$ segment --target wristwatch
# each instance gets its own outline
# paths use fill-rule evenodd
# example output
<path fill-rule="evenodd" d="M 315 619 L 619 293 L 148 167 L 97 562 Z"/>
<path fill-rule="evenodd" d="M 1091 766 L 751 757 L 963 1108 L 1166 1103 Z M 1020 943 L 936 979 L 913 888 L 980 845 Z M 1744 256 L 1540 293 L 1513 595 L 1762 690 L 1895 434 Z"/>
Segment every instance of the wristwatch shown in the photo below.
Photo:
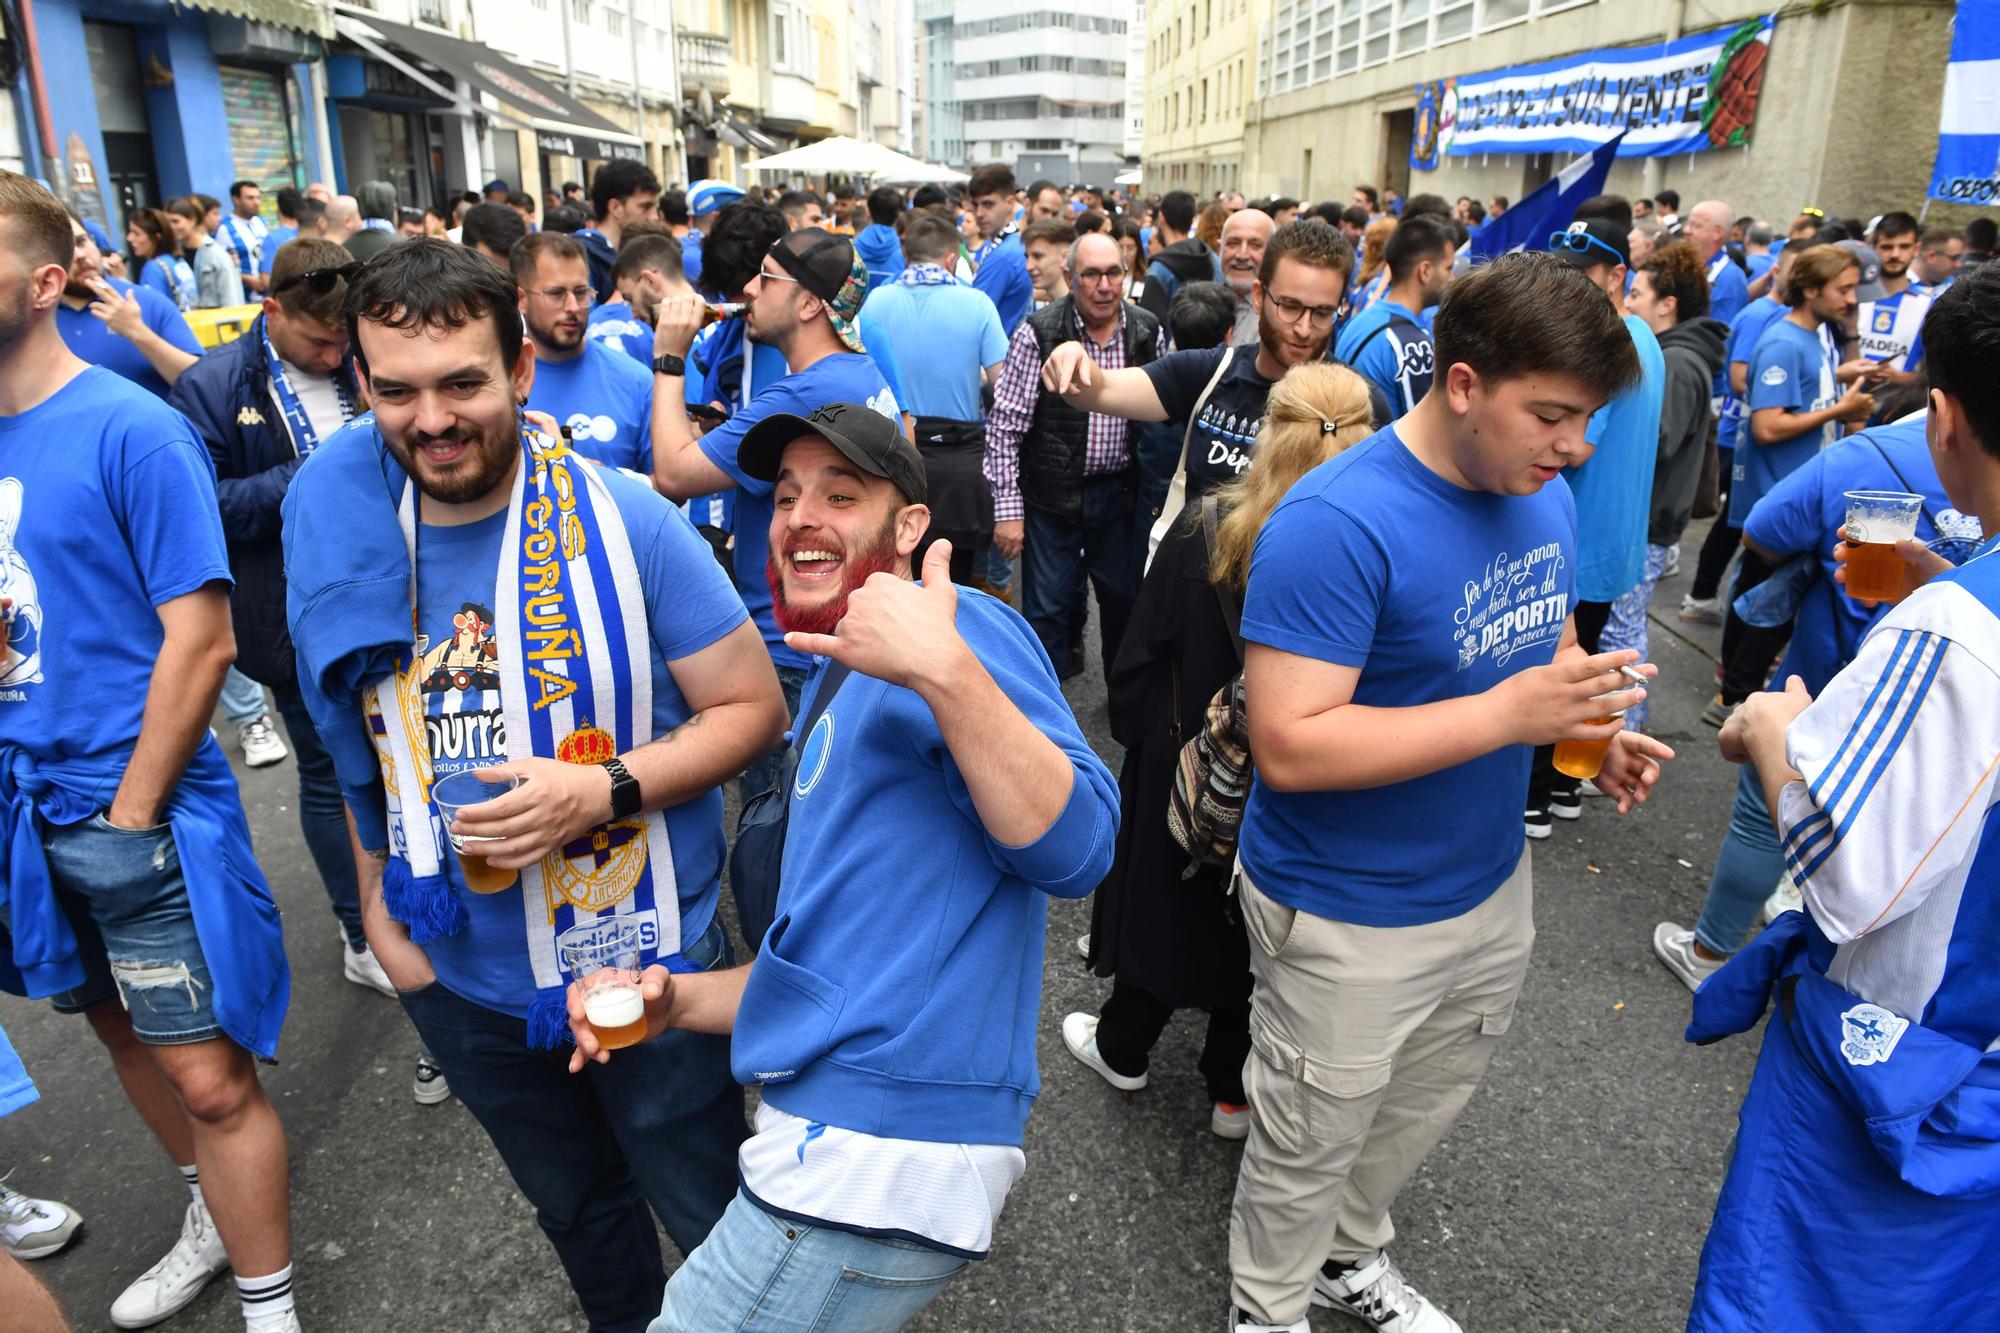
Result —
<path fill-rule="evenodd" d="M 652 363 L 653 373 L 679 377 L 685 377 L 685 363 L 682 357 L 669 354 L 662 354 L 655 357 Z"/>
<path fill-rule="evenodd" d="M 641 812 L 642 800 L 640 784 L 629 772 L 620 760 L 614 757 L 600 763 L 612 778 L 611 802 L 613 820 L 621 820 L 635 816 Z"/>

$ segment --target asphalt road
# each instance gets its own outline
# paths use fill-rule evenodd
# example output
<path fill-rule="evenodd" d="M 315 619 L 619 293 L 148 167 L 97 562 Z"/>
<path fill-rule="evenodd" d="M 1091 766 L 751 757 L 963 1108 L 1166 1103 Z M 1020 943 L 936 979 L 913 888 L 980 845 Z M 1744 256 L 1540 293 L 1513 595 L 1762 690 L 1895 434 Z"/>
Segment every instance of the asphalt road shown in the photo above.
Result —
<path fill-rule="evenodd" d="M 1661 665 L 1651 729 L 1681 751 L 1651 805 L 1623 821 L 1597 800 L 1534 851 L 1539 942 L 1515 1025 L 1465 1115 L 1398 1202 L 1396 1255 L 1410 1280 L 1472 1332 L 1584 1330 L 1654 1333 L 1683 1327 L 1697 1261 L 1755 1052 L 1754 1036 L 1699 1050 L 1682 1042 L 1689 996 L 1649 953 L 1654 923 L 1697 914 L 1735 783 L 1698 714 L 1711 691 L 1713 634 L 1674 621 L 1686 573 L 1656 596 L 1653 659 Z M 583 1327 L 563 1274 L 487 1139 L 458 1102 L 418 1108 L 410 1094 L 415 1035 L 394 1003 L 342 979 L 336 929 L 297 829 L 295 773 L 290 763 L 240 775 L 258 850 L 285 915 L 295 994 L 279 1063 L 263 1076 L 289 1131 L 297 1298 L 307 1330 L 557 1330 Z M 1085 974 L 1073 942 L 1089 926 L 1088 902 L 1056 903 L 1050 911 L 1041 1046 L 1044 1091 L 1028 1130 L 1028 1173 L 1007 1202 L 990 1259 L 965 1274 L 913 1328 L 1083 1333 L 1221 1329 L 1227 1292 L 1227 1220 L 1239 1147 L 1212 1138 L 1198 1071 L 1199 1015 L 1180 1016 L 1156 1050 L 1149 1089 L 1121 1095 L 1070 1058 L 1060 1042 L 1061 1015 L 1098 1006 L 1109 985 Z M 66 1200 L 88 1219 L 78 1243 L 38 1266 L 82 1329 L 106 1329 L 111 1299 L 174 1240 L 186 1191 L 132 1111 L 84 1023 L 9 996 L 0 1017 L 43 1092 L 42 1102 L 0 1122 L 0 1166 L 17 1190 Z M 230 1283 L 221 1279 L 163 1329 L 240 1330 Z M 1115 769 L 1094 648 L 1088 672 L 1070 685 L 1078 715 Z M 1360 1325 L 1316 1311 L 1315 1330 L 1358 1330 Z M 1690 574 L 1701 530 L 1686 541 Z"/>

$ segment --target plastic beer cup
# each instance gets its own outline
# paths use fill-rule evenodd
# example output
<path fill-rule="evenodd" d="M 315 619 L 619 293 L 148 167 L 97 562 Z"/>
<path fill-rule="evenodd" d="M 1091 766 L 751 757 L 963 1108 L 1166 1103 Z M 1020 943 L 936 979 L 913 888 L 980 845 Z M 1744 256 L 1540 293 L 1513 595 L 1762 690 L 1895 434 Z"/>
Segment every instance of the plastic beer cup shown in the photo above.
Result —
<path fill-rule="evenodd" d="M 585 1014 L 602 1050 L 615 1050 L 634 1045 L 646 1037 L 646 1014 L 640 987 L 641 931 L 637 923 L 625 918 L 611 917 L 575 926 L 558 937 L 557 946 L 564 965 L 580 988 Z"/>
<path fill-rule="evenodd" d="M 451 832 L 451 826 L 462 809 L 494 799 L 518 787 L 521 779 L 511 774 L 489 780 L 478 776 L 472 769 L 447 776 L 431 788 L 431 797 L 445 823 L 448 836 L 459 863 L 467 887 L 476 893 L 487 894 L 499 892 L 513 885 L 518 878 L 518 871 L 492 866 L 479 851 L 480 845 L 497 839 L 474 837 Z"/>
<path fill-rule="evenodd" d="M 1897 552 L 1896 543 L 1913 537 L 1924 498 L 1916 494 L 1881 491 L 1846 491 L 1845 541 L 1848 545 L 1845 586 L 1848 596 L 1859 601 L 1892 601 L 1904 595 L 1908 565 Z"/>
<path fill-rule="evenodd" d="M 1567 739 L 1557 742 L 1551 762 L 1560 773 L 1582 780 L 1596 779 L 1601 770 L 1616 732 L 1598 740 Z M 1590 725 L 1597 726 L 1606 725 L 1624 716 L 1625 710 L 1619 709 L 1592 719 Z M 1634 684 L 1649 685 L 1648 678 L 1627 665 L 1618 669 Z M 1623 692 L 1626 687 L 1621 688 L 1596 697 L 1607 698 Z"/>

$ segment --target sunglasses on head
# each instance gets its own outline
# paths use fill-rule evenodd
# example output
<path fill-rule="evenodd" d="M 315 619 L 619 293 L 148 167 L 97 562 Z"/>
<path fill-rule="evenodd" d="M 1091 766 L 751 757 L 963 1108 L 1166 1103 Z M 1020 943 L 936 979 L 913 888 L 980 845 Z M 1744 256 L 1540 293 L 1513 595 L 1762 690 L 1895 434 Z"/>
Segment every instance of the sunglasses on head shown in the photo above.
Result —
<path fill-rule="evenodd" d="M 300 285 L 308 286 L 316 295 L 324 295 L 332 291 L 336 284 L 346 280 L 352 280 L 362 270 L 362 262 L 356 261 L 336 267 L 309 269 L 293 276 L 278 284 L 271 293 L 275 296 Z"/>
<path fill-rule="evenodd" d="M 1809 205 L 1802 207 L 1799 211 L 1802 216 L 1817 218 L 1824 218 L 1825 214 L 1824 210 L 1818 207 Z"/>
<path fill-rule="evenodd" d="M 1628 261 L 1613 247 L 1587 232 L 1579 231 L 1563 231 L 1554 233 L 1550 236 L 1549 249 L 1553 251 L 1564 249 L 1581 254 L 1586 254 L 1593 248 L 1600 249 L 1610 256 L 1613 262 L 1622 264 Z"/>

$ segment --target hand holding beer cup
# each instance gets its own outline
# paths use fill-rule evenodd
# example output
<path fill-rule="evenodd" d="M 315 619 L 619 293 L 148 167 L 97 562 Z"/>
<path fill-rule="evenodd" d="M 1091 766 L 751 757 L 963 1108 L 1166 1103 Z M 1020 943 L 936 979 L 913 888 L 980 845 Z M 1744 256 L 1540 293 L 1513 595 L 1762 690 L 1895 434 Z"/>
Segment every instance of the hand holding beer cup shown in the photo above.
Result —
<path fill-rule="evenodd" d="M 1538 746 L 1569 740 L 1606 742 L 1622 728 L 1622 712 L 1646 697 L 1644 686 L 1632 683 L 1631 674 L 1650 679 L 1659 669 L 1651 663 L 1639 663 L 1637 651 L 1628 649 L 1587 656 L 1566 655 L 1548 665 L 1519 672 L 1494 687 L 1493 693 L 1509 728 L 1508 742 Z"/>
<path fill-rule="evenodd" d="M 1842 539 L 1834 548 L 1835 576 L 1854 600 L 1866 606 L 1901 602 L 1931 577 L 1952 567 L 1949 561 L 1933 553 L 1914 537 L 1916 522 L 1922 510 L 1923 497 L 1912 493 L 1877 491 L 1852 491 L 1844 493 L 1847 507 Z"/>
<path fill-rule="evenodd" d="M 639 1043 L 649 1035 L 647 981 L 640 972 L 641 926 L 630 918 L 611 916 L 576 925 L 557 938 L 558 955 L 573 980 L 567 996 L 570 1022 L 582 1059 L 606 1060 L 609 1052 Z M 581 1061 L 573 1056 L 572 1070 L 581 1068 Z M 660 972 L 664 980 L 665 968 L 653 967 L 646 972 Z M 664 994 L 665 985 L 655 985 L 656 994 Z"/>
<path fill-rule="evenodd" d="M 667 1027 L 667 1014 L 673 975 L 665 966 L 654 964 L 639 974 L 638 989 L 642 1014 L 636 1038 L 620 1041 L 617 1046 L 607 1045 L 605 1027 L 591 1019 L 589 988 L 581 978 L 571 984 L 567 997 L 568 1016 L 575 1047 L 569 1065 L 570 1073 L 580 1072 L 587 1062 L 607 1063 L 611 1051 L 647 1038 Z M 600 1020 L 610 1000 L 605 995 L 597 998 Z M 629 1000 L 617 1003 L 629 1007 Z M 621 1035 L 628 1029 L 616 1029 Z"/>

